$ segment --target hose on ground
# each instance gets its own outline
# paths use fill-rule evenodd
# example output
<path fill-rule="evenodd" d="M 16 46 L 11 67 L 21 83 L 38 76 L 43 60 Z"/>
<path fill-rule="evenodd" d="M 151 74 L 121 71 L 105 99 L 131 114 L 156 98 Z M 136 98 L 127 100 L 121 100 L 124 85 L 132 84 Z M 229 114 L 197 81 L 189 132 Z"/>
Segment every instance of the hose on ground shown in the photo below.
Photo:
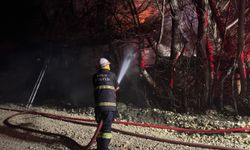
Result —
<path fill-rule="evenodd" d="M 83 146 L 78 143 L 74 140 L 66 136 L 60 134 L 48 132 L 46 131 L 42 131 L 26 127 L 18 125 L 11 124 L 9 120 L 12 118 L 16 117 L 16 116 L 29 114 L 36 115 L 40 115 L 44 117 L 70 122 L 74 123 L 76 123 L 67 119 L 64 120 L 64 119 L 59 116 L 55 116 L 53 115 L 49 116 L 49 114 L 45 114 L 32 111 L 23 111 L 25 112 L 20 112 L 10 116 L 3 121 L 4 124 L 10 127 L 24 130 L 32 132 L 37 133 L 44 135 L 55 137 L 59 137 L 61 139 L 59 140 L 65 141 L 62 143 L 66 143 L 66 146 L 70 146 L 72 149 L 77 150 L 86 150 L 90 148 L 91 146 L 95 141 L 98 135 L 103 124 L 103 121 L 101 120 L 97 127 L 95 132 L 89 143 L 85 146 Z"/>
<path fill-rule="evenodd" d="M 86 119 L 73 117 L 69 117 L 51 114 L 47 113 L 31 111 L 26 111 L 13 109 L 3 108 L 0 107 L 0 109 L 4 110 L 13 111 L 19 112 L 19 113 L 12 115 L 5 120 L 5 124 L 11 127 L 22 129 L 34 132 L 38 132 L 38 131 L 33 129 L 28 128 L 15 125 L 8 123 L 9 119 L 17 116 L 20 115 L 28 114 L 39 115 L 50 118 L 79 124 L 83 124 L 85 122 L 95 122 L 95 120 L 93 119 Z M 236 132 L 243 132 L 250 131 L 250 127 L 238 128 L 221 129 L 213 130 L 198 130 L 194 129 L 178 128 L 169 126 L 165 126 L 150 124 L 144 124 L 132 122 L 120 121 L 114 121 L 114 123 L 129 125 L 139 126 L 146 127 L 162 129 L 174 130 L 176 131 L 194 133 L 215 133 Z M 116 132 L 119 132 L 125 134 L 142 138 L 144 138 L 161 142 L 165 142 L 173 144 L 177 144 L 194 147 L 207 148 L 214 149 L 233 150 L 238 150 L 238 148 L 234 148 L 219 146 L 210 145 L 197 143 L 186 142 L 168 139 L 164 139 L 150 136 L 141 134 L 134 133 L 113 128 L 112 130 Z M 89 148 L 94 141 L 96 137 L 100 129 L 102 124 L 99 124 L 99 125 L 92 139 L 87 146 L 82 146 L 73 140 L 68 137 L 66 139 L 74 143 L 78 147 L 85 148 L 85 149 Z M 62 135 L 41 131 L 40 130 L 39 133 L 43 134 L 41 132 L 45 133 L 47 135 L 57 136 L 61 136 Z"/>

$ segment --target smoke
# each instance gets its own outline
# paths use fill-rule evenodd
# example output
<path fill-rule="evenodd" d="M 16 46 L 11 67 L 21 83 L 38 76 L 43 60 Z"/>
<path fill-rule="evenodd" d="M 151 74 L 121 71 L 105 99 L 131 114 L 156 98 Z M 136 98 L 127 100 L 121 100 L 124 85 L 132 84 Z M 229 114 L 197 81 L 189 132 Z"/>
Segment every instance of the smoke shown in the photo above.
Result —
<path fill-rule="evenodd" d="M 123 61 L 118 77 L 118 84 L 120 84 L 129 67 L 131 63 L 135 58 L 136 56 L 136 52 L 135 54 L 134 49 L 131 49 L 126 55 L 124 60 Z"/>

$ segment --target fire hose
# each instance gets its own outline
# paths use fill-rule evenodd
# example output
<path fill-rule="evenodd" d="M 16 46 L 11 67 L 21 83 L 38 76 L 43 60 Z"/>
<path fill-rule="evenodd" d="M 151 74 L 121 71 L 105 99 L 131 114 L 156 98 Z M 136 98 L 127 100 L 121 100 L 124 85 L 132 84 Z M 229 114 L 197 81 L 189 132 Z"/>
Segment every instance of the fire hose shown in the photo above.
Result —
<path fill-rule="evenodd" d="M 85 122 L 95 122 L 95 120 L 93 119 L 86 119 L 74 117 L 70 117 L 51 114 L 47 113 L 32 111 L 16 110 L 18 109 L 1 108 L 0 106 L 0 109 L 10 111 L 12 111 L 19 112 L 15 114 L 10 116 L 4 121 L 5 125 L 15 128 L 17 128 L 47 135 L 54 136 L 62 136 L 58 134 L 42 131 L 37 130 L 16 125 L 11 124 L 8 120 L 19 115 L 29 114 L 36 115 L 40 115 L 44 117 L 55 119 L 59 120 L 73 123 L 82 124 Z M 151 124 L 145 124 L 132 122 L 120 121 L 114 121 L 114 123 L 137 126 L 154 128 L 172 130 L 181 132 L 198 133 L 213 133 L 213 134 L 217 133 L 238 132 L 248 132 L 250 131 L 250 127 L 234 128 L 222 129 L 210 130 L 194 129 L 180 128 L 168 126 L 164 126 Z M 183 145 L 187 146 L 203 148 L 216 149 L 231 150 L 235 150 L 239 148 L 234 148 L 219 146 L 210 145 L 197 143 L 186 142 L 168 139 L 159 138 L 141 134 L 134 133 L 113 128 L 112 130 L 115 132 L 119 132 L 120 133 L 138 137 L 143 138 L 161 142 L 167 142 L 167 143 Z M 90 141 L 86 146 L 82 146 L 75 141 L 65 136 L 63 138 L 68 140 L 75 144 L 78 148 L 87 149 L 93 144 L 101 128 L 102 124 L 102 121 L 98 126 L 96 130 L 94 135 Z"/>

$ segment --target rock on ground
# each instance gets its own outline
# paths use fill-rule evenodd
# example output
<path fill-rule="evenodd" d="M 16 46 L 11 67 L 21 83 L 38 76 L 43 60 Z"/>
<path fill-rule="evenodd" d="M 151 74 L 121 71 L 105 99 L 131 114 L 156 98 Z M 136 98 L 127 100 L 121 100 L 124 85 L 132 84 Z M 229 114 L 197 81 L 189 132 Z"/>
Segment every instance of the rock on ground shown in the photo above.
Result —
<path fill-rule="evenodd" d="M 234 116 L 225 116 L 214 111 L 210 111 L 203 115 L 180 114 L 167 111 L 163 111 L 156 109 L 150 109 L 134 108 L 121 104 L 123 109 L 119 109 L 118 120 L 133 121 L 143 123 L 149 123 L 199 129 L 211 129 L 226 128 L 250 126 L 250 117 Z M 0 148 L 4 150 L 62 150 L 75 149 L 72 143 L 66 140 L 62 140 L 61 138 L 48 136 L 30 132 L 25 130 L 15 129 L 6 126 L 2 123 L 6 118 L 16 113 L 12 111 L 8 111 L 0 109 L 0 117 L 1 121 L 0 128 Z M 200 134 L 182 133 L 174 131 L 169 131 L 160 129 L 116 124 L 112 124 L 114 128 L 135 133 L 143 134 L 155 137 L 177 140 L 182 141 L 207 144 L 244 149 L 250 149 L 250 133 L 245 133 L 207 134 Z M 22 126 L 45 132 L 50 132 L 69 137 L 81 145 L 87 145 L 95 130 L 95 126 L 78 124 L 71 123 L 47 118 L 35 115 L 21 115 L 9 120 L 13 124 Z M 110 145 L 110 150 L 132 150 L 136 149 L 141 150 L 156 150 L 175 149 L 177 150 L 200 149 L 202 148 L 197 148 L 154 141 L 123 134 L 117 132 L 113 132 L 113 138 Z M 32 110 L 71 117 L 86 118 L 93 118 L 94 112 L 93 108 L 69 109 L 38 107 L 33 107 Z M 11 104 L 1 104 L 0 107 L 25 110 L 24 107 Z M 90 149 L 95 149 L 96 145 L 94 144 Z"/>

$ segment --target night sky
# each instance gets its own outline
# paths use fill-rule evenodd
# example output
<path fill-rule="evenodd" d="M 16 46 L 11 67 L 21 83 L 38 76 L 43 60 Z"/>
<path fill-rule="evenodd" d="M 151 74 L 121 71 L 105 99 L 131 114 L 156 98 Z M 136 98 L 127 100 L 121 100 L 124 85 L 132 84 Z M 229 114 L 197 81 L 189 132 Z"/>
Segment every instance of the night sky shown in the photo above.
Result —
<path fill-rule="evenodd" d="M 0 29 L 2 40 L 5 39 L 5 40 L 10 39 L 16 39 L 16 38 L 21 36 L 23 38 L 27 37 L 33 32 L 36 27 L 34 25 L 35 19 L 34 17 L 36 13 L 35 5 L 32 0 L 28 0 L 22 1 L 14 0 L 16 1 L 1 1 L 0 8 L 1 27 Z"/>

